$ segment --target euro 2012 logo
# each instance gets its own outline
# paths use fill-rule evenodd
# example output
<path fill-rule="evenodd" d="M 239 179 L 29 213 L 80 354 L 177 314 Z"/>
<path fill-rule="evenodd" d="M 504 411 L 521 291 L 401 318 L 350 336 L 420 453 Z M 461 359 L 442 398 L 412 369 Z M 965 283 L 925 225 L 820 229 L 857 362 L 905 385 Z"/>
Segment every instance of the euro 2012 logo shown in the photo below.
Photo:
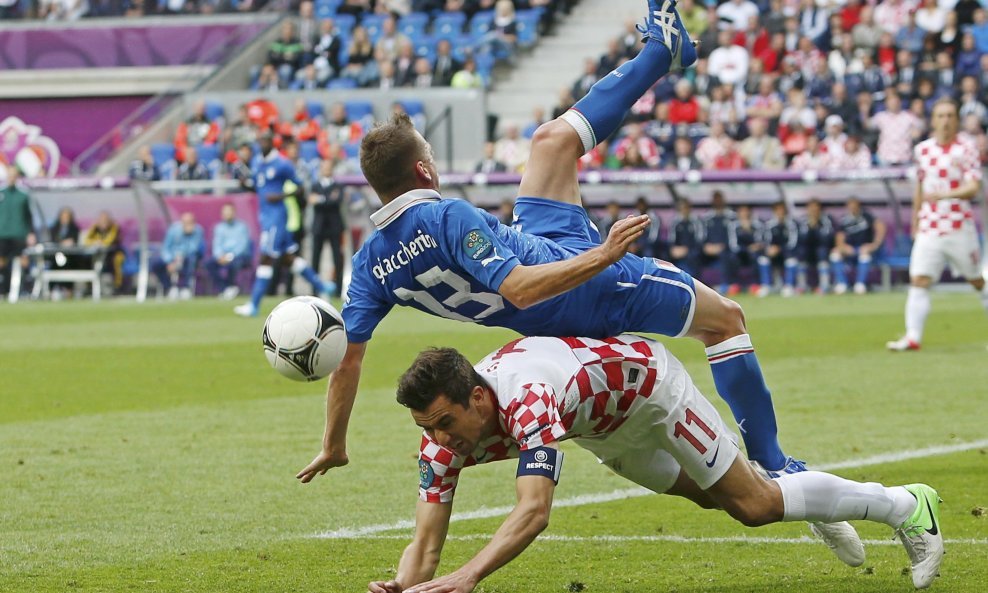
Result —
<path fill-rule="evenodd" d="M 492 241 L 479 229 L 473 229 L 467 233 L 463 240 L 463 246 L 465 251 L 470 258 L 474 260 L 480 260 L 489 252 L 492 247 Z"/>
<path fill-rule="evenodd" d="M 426 490 L 431 487 L 435 477 L 435 474 L 431 464 L 424 460 L 420 459 L 419 461 L 420 477 L 420 485 L 422 489 Z"/>

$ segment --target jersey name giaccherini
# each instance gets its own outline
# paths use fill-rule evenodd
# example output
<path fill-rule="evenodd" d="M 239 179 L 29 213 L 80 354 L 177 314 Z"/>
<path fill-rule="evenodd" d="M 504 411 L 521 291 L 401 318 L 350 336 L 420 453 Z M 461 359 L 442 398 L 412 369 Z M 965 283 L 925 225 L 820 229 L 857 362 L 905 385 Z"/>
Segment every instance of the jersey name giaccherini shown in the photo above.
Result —
<path fill-rule="evenodd" d="M 439 248 L 436 240 L 430 235 L 418 230 L 418 235 L 406 245 L 403 241 L 398 241 L 401 248 L 387 258 L 377 258 L 377 264 L 373 266 L 372 273 L 384 285 L 386 277 L 405 266 L 409 265 L 414 258 L 430 249 Z"/>

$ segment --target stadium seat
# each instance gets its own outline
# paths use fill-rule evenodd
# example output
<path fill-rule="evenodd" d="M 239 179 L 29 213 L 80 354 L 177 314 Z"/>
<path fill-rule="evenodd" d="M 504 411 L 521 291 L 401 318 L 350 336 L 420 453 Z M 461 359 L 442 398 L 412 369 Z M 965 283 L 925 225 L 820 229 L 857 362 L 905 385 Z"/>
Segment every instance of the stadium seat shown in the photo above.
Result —
<path fill-rule="evenodd" d="M 222 165 L 219 146 L 215 144 L 202 144 L 196 147 L 198 153 L 199 161 L 205 165 L 209 171 L 211 178 L 217 178 Z"/>
<path fill-rule="evenodd" d="M 339 14 L 333 17 L 338 33 L 348 41 L 352 31 L 356 23 L 356 18 L 353 14 Z"/>
<path fill-rule="evenodd" d="M 344 103 L 345 110 L 347 115 L 347 119 L 352 122 L 359 122 L 363 129 L 370 130 L 374 122 L 374 116 L 373 105 L 370 101 L 356 100 L 351 100 Z"/>
<path fill-rule="evenodd" d="M 491 78 L 496 60 L 495 55 L 488 53 L 482 53 L 475 56 L 475 60 L 478 74 L 484 79 L 485 86 L 489 86 L 491 82 Z"/>
<path fill-rule="evenodd" d="M 436 48 L 436 40 L 431 37 L 421 35 L 411 39 L 414 47 L 416 56 L 428 58 L 431 64 L 435 62 Z"/>
<path fill-rule="evenodd" d="M 537 43 L 539 35 L 538 31 L 541 12 L 533 8 L 528 10 L 521 10 L 516 12 L 516 19 L 517 41 L 521 47 L 529 48 L 533 46 Z"/>
<path fill-rule="evenodd" d="M 477 12 L 470 21 L 470 33 L 475 39 L 483 36 L 490 32 L 493 27 L 494 17 L 494 11 L 483 11 L 481 12 Z"/>
<path fill-rule="evenodd" d="M 468 35 L 459 35 L 450 39 L 450 41 L 452 48 L 452 54 L 455 59 L 461 62 L 465 61 L 468 56 L 472 55 L 474 46 L 474 40 Z"/>
<path fill-rule="evenodd" d="M 160 167 L 169 160 L 174 161 L 175 157 L 175 150 L 173 145 L 169 143 L 155 143 L 150 148 L 151 154 L 155 164 Z"/>
<path fill-rule="evenodd" d="M 418 12 L 412 12 L 401 18 L 398 23 L 398 31 L 403 34 L 409 37 L 416 37 L 424 34 L 429 21 L 429 14 Z"/>
<path fill-rule="evenodd" d="M 205 101 L 205 117 L 211 122 L 221 119 L 225 117 L 225 110 L 222 103 L 215 101 Z"/>
<path fill-rule="evenodd" d="M 382 25 L 387 16 L 388 15 L 370 14 L 366 14 L 361 20 L 360 24 L 367 32 L 371 42 L 375 44 L 380 36 L 382 31 Z"/>
<path fill-rule="evenodd" d="M 318 143 L 315 141 L 304 141 L 299 144 L 299 160 L 305 163 L 309 163 L 314 160 L 318 162 L 321 159 L 318 148 Z"/>
<path fill-rule="evenodd" d="M 329 81 L 327 85 L 327 89 L 332 90 L 341 90 L 354 89 L 358 87 L 356 80 L 349 78 L 336 78 Z"/>
<path fill-rule="evenodd" d="M 323 19 L 333 17 L 342 3 L 342 0 L 316 0 L 315 3 L 314 10 L 316 18 L 320 20 Z"/>
<path fill-rule="evenodd" d="M 439 39 L 452 39 L 458 37 L 462 34 L 466 18 L 465 14 L 461 12 L 443 12 L 436 17 L 433 23 L 433 36 Z"/>
<path fill-rule="evenodd" d="M 415 129 L 422 133 L 424 132 L 426 124 L 426 119 L 423 102 L 416 99 L 403 99 L 398 101 L 412 121 Z"/>
<path fill-rule="evenodd" d="M 317 100 L 308 100 L 306 103 L 306 108 L 309 118 L 314 119 L 320 119 L 324 118 L 324 107 L 323 103 Z"/>

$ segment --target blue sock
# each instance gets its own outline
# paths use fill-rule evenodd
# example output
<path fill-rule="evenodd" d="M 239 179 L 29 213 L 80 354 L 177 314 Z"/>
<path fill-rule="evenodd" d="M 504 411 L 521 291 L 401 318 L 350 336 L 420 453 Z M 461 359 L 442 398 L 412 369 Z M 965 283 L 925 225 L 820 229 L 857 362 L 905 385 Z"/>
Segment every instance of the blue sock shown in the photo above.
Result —
<path fill-rule="evenodd" d="M 859 258 L 856 273 L 856 283 L 861 284 L 866 284 L 870 268 L 871 260 L 871 256 L 866 256 Z"/>
<path fill-rule="evenodd" d="M 795 286 L 796 275 L 797 271 L 797 265 L 795 262 L 791 262 L 787 260 L 784 266 L 784 284 L 791 287 Z"/>
<path fill-rule="evenodd" d="M 273 276 L 273 268 L 268 265 L 259 265 L 255 274 L 255 279 L 251 294 L 251 303 L 257 310 L 263 297 L 266 293 Z"/>
<path fill-rule="evenodd" d="M 312 286 L 316 294 L 320 294 L 326 291 L 322 280 L 316 273 L 311 266 L 306 266 L 300 273 Z"/>
<path fill-rule="evenodd" d="M 770 392 L 765 382 L 748 334 L 742 334 L 710 347 L 706 351 L 717 391 L 728 404 L 739 426 L 749 458 L 756 461 L 769 470 L 781 469 L 786 464 L 786 457 L 778 444 L 776 420 Z"/>
<path fill-rule="evenodd" d="M 597 82 L 586 95 L 561 117 L 576 129 L 584 145 L 584 150 L 588 151 L 611 135 L 623 121 L 626 113 L 657 80 L 669 72 L 671 57 L 669 50 L 662 43 L 649 39 L 635 59 L 626 62 Z"/>
<path fill-rule="evenodd" d="M 772 273 L 771 264 L 766 257 L 764 262 L 760 257 L 758 265 L 760 280 L 761 285 L 771 287 L 772 283 Z"/>
<path fill-rule="evenodd" d="M 847 281 L 846 268 L 843 259 L 835 260 L 832 265 L 835 284 L 841 284 L 846 285 Z"/>

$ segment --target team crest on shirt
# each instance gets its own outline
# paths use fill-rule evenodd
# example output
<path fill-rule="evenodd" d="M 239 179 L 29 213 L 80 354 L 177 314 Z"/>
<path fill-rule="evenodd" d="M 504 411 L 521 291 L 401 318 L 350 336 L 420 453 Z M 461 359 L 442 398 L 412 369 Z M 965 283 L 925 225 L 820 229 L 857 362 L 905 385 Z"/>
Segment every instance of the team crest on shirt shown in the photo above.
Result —
<path fill-rule="evenodd" d="M 420 487 L 425 490 L 429 489 L 433 483 L 435 475 L 431 464 L 424 460 L 419 459 L 420 481 Z"/>
<path fill-rule="evenodd" d="M 479 229 L 473 229 L 467 233 L 463 240 L 463 247 L 468 256 L 474 260 L 480 260 L 492 250 L 493 245 L 491 239 Z"/>

